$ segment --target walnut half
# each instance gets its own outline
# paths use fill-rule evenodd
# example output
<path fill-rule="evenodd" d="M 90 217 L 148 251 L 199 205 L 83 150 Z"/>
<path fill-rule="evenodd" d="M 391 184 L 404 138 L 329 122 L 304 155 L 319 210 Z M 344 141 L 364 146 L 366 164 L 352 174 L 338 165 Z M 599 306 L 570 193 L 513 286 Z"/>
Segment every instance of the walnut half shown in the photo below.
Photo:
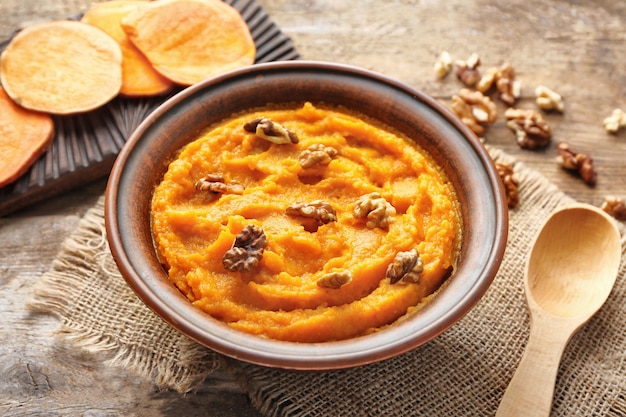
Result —
<path fill-rule="evenodd" d="M 478 68 L 481 63 L 480 58 L 477 53 L 473 53 L 465 62 L 460 60 L 456 62 L 456 73 L 457 77 L 462 83 L 468 87 L 472 87 L 478 82 L 480 78 L 480 74 Z"/>
<path fill-rule="evenodd" d="M 398 252 L 395 256 L 393 260 L 389 265 L 386 272 L 386 277 L 390 279 L 390 283 L 393 284 L 401 280 L 404 282 L 415 283 L 419 282 L 419 275 L 423 270 L 423 263 L 419 255 L 419 252 L 415 249 L 403 252 Z"/>
<path fill-rule="evenodd" d="M 519 203 L 519 180 L 512 167 L 508 164 L 499 162 L 495 162 L 496 169 L 501 180 L 504 186 L 508 207 L 512 208 L 516 207 Z"/>
<path fill-rule="evenodd" d="M 613 217 L 618 220 L 626 220 L 626 202 L 621 198 L 614 196 L 607 196 L 601 207 L 605 212 Z"/>
<path fill-rule="evenodd" d="M 275 144 L 286 144 L 291 143 L 295 144 L 299 142 L 297 134 L 281 125 L 266 117 L 259 117 L 244 124 L 244 129 L 248 132 L 254 133 L 259 137 Z"/>
<path fill-rule="evenodd" d="M 626 127 L 626 112 L 618 108 L 614 109 L 611 115 L 603 120 L 603 124 L 606 131 L 610 133 L 614 133 L 618 132 L 621 128 Z"/>
<path fill-rule="evenodd" d="M 362 196 L 358 199 L 353 209 L 353 216 L 358 219 L 361 218 L 366 218 L 366 225 L 369 229 L 380 228 L 386 228 L 391 223 L 396 212 L 395 208 L 384 198 L 378 192 L 373 192 Z"/>
<path fill-rule="evenodd" d="M 248 271 L 257 267 L 263 254 L 265 248 L 267 244 L 266 236 L 262 228 L 254 225 L 248 225 L 236 237 L 231 248 L 224 255 L 222 259 L 223 266 L 229 271 L 238 272 Z"/>
<path fill-rule="evenodd" d="M 486 93 L 495 85 L 498 91 L 500 100 L 511 107 L 520 96 L 521 92 L 521 83 L 515 79 L 515 73 L 513 68 L 510 63 L 505 63 L 499 68 L 490 68 L 481 78 L 476 85 L 476 90 Z"/>
<path fill-rule="evenodd" d="M 434 66 L 434 71 L 438 79 L 442 79 L 446 77 L 452 68 L 452 60 L 450 55 L 447 51 L 443 51 L 440 55 L 438 60 Z"/>
<path fill-rule="evenodd" d="M 452 98 L 451 110 L 459 117 L 463 123 L 471 129 L 475 134 L 481 136 L 484 132 L 484 125 L 493 124 L 497 119 L 497 109 L 495 104 L 489 97 L 484 95 L 479 91 L 474 91 L 467 89 L 461 89 L 458 95 L 454 95 Z"/>
<path fill-rule="evenodd" d="M 320 278 L 317 282 L 317 284 L 319 287 L 331 289 L 338 289 L 346 285 L 352 281 L 352 274 L 348 271 L 339 271 L 337 272 L 331 272 L 326 274 Z"/>
<path fill-rule="evenodd" d="M 564 104 L 563 99 L 561 95 L 552 90 L 547 87 L 541 85 L 536 88 L 535 92 L 536 98 L 536 103 L 539 108 L 543 110 L 555 110 L 562 113 L 564 110 Z"/>
<path fill-rule="evenodd" d="M 301 167 L 305 169 L 310 168 L 317 165 L 328 165 L 337 154 L 338 153 L 336 149 L 332 147 L 326 146 L 322 144 L 313 144 L 306 149 L 301 152 L 298 157 Z"/>
<path fill-rule="evenodd" d="M 592 158 L 587 155 L 573 151 L 568 144 L 562 142 L 558 144 L 557 148 L 558 154 L 557 160 L 564 169 L 574 171 L 578 173 L 585 183 L 591 186 L 596 185 L 597 175 L 594 167 Z"/>
<path fill-rule="evenodd" d="M 521 86 L 519 81 L 515 80 L 515 71 L 510 63 L 504 63 L 498 70 L 496 81 L 496 87 L 499 93 L 500 98 L 505 104 L 512 106 L 519 97 L 521 93 Z"/>
<path fill-rule="evenodd" d="M 312 219 L 320 226 L 337 220 L 335 209 L 327 202 L 320 200 L 315 200 L 308 203 L 296 203 L 286 208 L 285 213 L 292 216 L 298 216 Z"/>
<path fill-rule="evenodd" d="M 540 114 L 533 110 L 527 109 L 508 108 L 505 112 L 505 116 L 508 120 L 507 127 L 515 133 L 518 145 L 524 149 L 535 149 L 547 147 L 551 140 L 551 131 L 550 127 Z"/>
<path fill-rule="evenodd" d="M 241 184 L 234 181 L 230 182 L 226 182 L 222 174 L 216 173 L 212 174 L 209 174 L 195 183 L 196 190 L 201 191 L 207 191 L 222 194 L 235 194 L 239 195 L 243 194 L 245 187 Z"/>

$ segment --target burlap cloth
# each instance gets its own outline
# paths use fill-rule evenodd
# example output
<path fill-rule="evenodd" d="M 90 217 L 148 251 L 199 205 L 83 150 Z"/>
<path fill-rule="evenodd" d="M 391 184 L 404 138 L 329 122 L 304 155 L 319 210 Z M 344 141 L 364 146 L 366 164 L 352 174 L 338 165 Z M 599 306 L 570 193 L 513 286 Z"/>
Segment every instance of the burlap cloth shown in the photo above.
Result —
<path fill-rule="evenodd" d="M 151 380 L 161 388 L 177 390 L 182 393 L 194 390 L 216 366 L 223 366 L 236 378 L 261 414 L 271 416 L 316 416 L 343 415 L 366 416 L 486 416 L 493 415 L 520 359 L 529 335 L 529 322 L 522 282 L 524 265 L 530 245 L 542 221 L 554 209 L 572 201 L 541 175 L 495 149 L 489 149 L 494 159 L 512 163 L 521 180 L 520 189 L 521 204 L 510 213 L 510 235 L 505 257 L 495 281 L 479 304 L 457 324 L 433 341 L 404 355 L 372 365 L 331 372 L 305 372 L 270 369 L 225 358 L 189 340 L 172 329 L 140 302 L 119 274 L 106 244 L 102 198 L 83 218 L 74 234 L 65 242 L 51 270 L 43 276 L 34 290 L 31 308 L 56 315 L 61 321 L 59 332 L 84 349 L 105 352 L 111 365 L 131 370 Z M 604 307 L 570 342 L 564 354 L 556 383 L 552 416 L 626 416 L 626 240 L 624 226 L 620 224 L 622 232 L 622 261 L 616 285 Z"/>

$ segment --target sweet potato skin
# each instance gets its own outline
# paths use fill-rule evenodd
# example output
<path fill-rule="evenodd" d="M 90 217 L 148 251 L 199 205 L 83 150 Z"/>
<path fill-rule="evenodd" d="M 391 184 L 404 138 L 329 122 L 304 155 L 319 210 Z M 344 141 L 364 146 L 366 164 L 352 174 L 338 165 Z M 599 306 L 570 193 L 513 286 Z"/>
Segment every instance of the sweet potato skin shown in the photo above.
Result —
<path fill-rule="evenodd" d="M 25 109 L 17 105 L 6 93 L 0 85 L 0 187 L 10 184 L 26 172 L 37 159 L 50 145 L 54 136 L 54 124 L 50 115 Z"/>
<path fill-rule="evenodd" d="M 0 81 L 8 95 L 17 103 L 27 109 L 55 114 L 71 114 L 90 111 L 103 105 L 118 95 L 121 87 L 121 66 L 122 56 L 120 48 L 116 41 L 103 31 L 87 24 L 75 21 L 62 20 L 39 23 L 27 27 L 14 36 L 0 56 Z"/>
<path fill-rule="evenodd" d="M 94 3 L 82 17 L 80 21 L 102 29 L 120 44 L 122 55 L 122 83 L 120 94 L 127 97 L 137 97 L 161 95 L 170 91 L 174 84 L 155 70 L 152 65 L 139 49 L 129 40 L 120 23 L 122 18 L 148 1 L 142 0 L 115 0 L 103 3 Z"/>
<path fill-rule="evenodd" d="M 159 0 L 142 5 L 121 20 L 121 25 L 131 42 L 141 50 L 150 61 L 156 70 L 177 84 L 188 86 L 218 74 L 254 63 L 256 52 L 254 41 L 244 20 L 235 9 L 219 0 Z"/>

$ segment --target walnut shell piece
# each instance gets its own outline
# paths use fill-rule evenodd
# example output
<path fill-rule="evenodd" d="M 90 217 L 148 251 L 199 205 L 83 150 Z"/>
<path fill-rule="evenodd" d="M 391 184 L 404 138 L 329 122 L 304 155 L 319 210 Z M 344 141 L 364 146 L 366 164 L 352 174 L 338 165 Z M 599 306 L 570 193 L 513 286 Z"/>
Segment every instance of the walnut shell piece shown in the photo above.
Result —
<path fill-rule="evenodd" d="M 415 249 L 409 250 L 411 251 L 398 252 L 395 256 L 393 260 L 389 265 L 386 272 L 386 277 L 390 279 L 390 283 L 393 284 L 401 280 L 404 282 L 413 283 L 419 282 L 419 275 L 423 270 L 423 263 L 420 257 L 419 252 Z"/>
<path fill-rule="evenodd" d="M 607 196 L 601 207 L 605 212 L 613 217 L 618 220 L 626 221 L 626 201 L 620 197 L 614 196 Z"/>
<path fill-rule="evenodd" d="M 248 271 L 257 267 L 262 257 L 265 248 L 267 244 L 266 236 L 262 228 L 254 225 L 247 225 L 236 237 L 231 248 L 225 253 L 222 259 L 223 266 L 228 270 L 234 272 L 241 272 Z"/>
<path fill-rule="evenodd" d="M 266 117 L 258 117 L 244 124 L 244 128 L 247 132 L 254 133 L 259 137 L 275 144 L 289 144 L 287 143 L 297 144 L 299 141 L 297 134 L 281 125 Z"/>
<path fill-rule="evenodd" d="M 362 218 L 366 218 L 366 225 L 369 229 L 380 228 L 386 228 L 391 223 L 396 212 L 395 208 L 384 198 L 377 192 L 373 192 L 362 196 L 358 199 L 353 209 L 353 216 L 358 219 Z"/>
<path fill-rule="evenodd" d="M 585 183 L 591 186 L 595 186 L 597 179 L 597 175 L 592 158 L 585 154 L 580 153 L 573 151 L 567 143 L 562 142 L 558 144 L 557 149 L 558 154 L 557 159 L 563 169 L 572 171 L 576 171 Z"/>
<path fill-rule="evenodd" d="M 515 133 L 518 145 L 524 149 L 533 149 L 544 148 L 549 145 L 551 138 L 551 129 L 540 113 L 530 109 L 526 109 L 508 108 L 505 112 L 505 116 L 507 120 L 507 127 Z"/>
<path fill-rule="evenodd" d="M 495 166 L 499 176 L 504 186 L 507 202 L 508 208 L 515 208 L 519 203 L 519 179 L 512 167 L 508 164 L 500 162 L 495 162 Z"/>

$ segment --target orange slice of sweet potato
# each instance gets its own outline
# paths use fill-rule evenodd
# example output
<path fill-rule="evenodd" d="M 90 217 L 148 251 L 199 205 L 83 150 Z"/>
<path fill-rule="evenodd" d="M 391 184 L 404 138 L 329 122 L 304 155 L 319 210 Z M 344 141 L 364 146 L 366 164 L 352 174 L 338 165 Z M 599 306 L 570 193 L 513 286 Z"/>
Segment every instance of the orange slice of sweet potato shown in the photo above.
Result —
<path fill-rule="evenodd" d="M 120 46 L 122 54 L 122 85 L 120 91 L 121 95 L 129 97 L 152 96 L 166 93 L 173 87 L 173 83 L 156 71 L 148 60 L 128 38 L 120 23 L 121 19 L 133 11 L 140 5 L 147 3 L 143 0 L 115 0 L 103 3 L 94 3 L 81 19 L 82 22 L 92 25 L 101 29 L 117 41 Z"/>
<path fill-rule="evenodd" d="M 218 74 L 252 64 L 255 60 L 256 50 L 254 42 L 246 23 L 236 9 L 219 0 L 156 0 L 139 7 L 122 19 L 121 24 L 132 43 L 142 51 L 157 71 L 179 85 L 191 85 Z"/>
<path fill-rule="evenodd" d="M 17 105 L 6 93 L 0 86 L 0 188 L 14 181 L 27 171 L 28 169 L 48 147 L 52 141 L 54 134 L 54 124 L 50 115 L 25 109 Z"/>
<path fill-rule="evenodd" d="M 122 54 L 119 46 L 113 38 L 96 27 L 76 21 L 50 21 L 29 26 L 14 36 L 0 57 L 0 81 L 9 96 L 20 105 L 28 109 L 55 114 L 72 114 L 92 110 L 103 105 L 117 95 L 121 87 L 121 68 Z"/>

